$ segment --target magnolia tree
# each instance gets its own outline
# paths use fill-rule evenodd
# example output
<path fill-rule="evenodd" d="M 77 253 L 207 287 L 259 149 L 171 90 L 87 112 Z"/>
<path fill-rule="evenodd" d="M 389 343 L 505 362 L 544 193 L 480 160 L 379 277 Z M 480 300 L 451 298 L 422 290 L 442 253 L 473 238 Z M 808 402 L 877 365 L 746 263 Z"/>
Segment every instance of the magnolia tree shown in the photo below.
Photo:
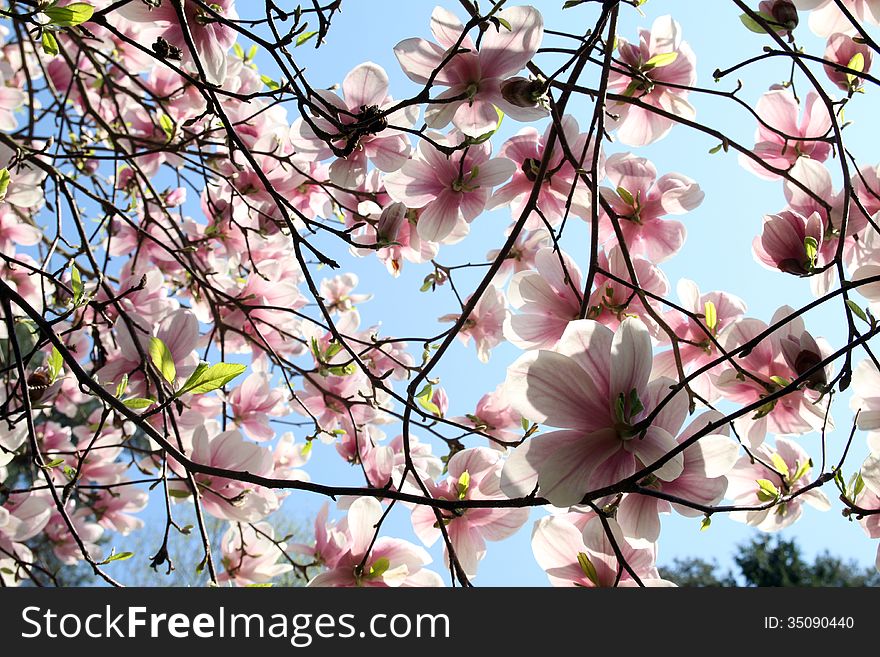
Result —
<path fill-rule="evenodd" d="M 769 533 L 797 523 L 806 505 L 827 511 L 838 497 L 845 517 L 860 523 L 868 539 L 880 538 L 880 404 L 880 365 L 871 348 L 880 296 L 880 169 L 847 142 L 846 117 L 877 114 L 867 103 L 880 81 L 870 74 L 880 9 L 878 0 L 731 0 L 741 21 L 717 25 L 718 40 L 749 38 L 755 53 L 698 83 L 696 54 L 665 0 L 573 0 L 551 10 L 573 18 L 551 28 L 538 7 L 466 0 L 423 16 L 431 34 L 384 45 L 401 67 L 392 75 L 374 62 L 358 64 L 331 87 L 320 67 L 301 65 L 301 53 L 331 43 L 344 4 L 168 0 L 10 0 L 1 11 L 0 90 L 0 577 L 3 585 L 63 583 L 64 568 L 82 562 L 107 583 L 125 584 L 125 567 L 174 570 L 173 534 L 184 533 L 199 545 L 203 583 L 264 586 L 291 570 L 314 586 L 470 586 L 484 559 L 505 560 L 505 539 L 529 531 L 534 558 L 554 586 L 666 586 L 655 566 L 664 513 L 683 514 L 705 529 L 720 513 Z M 685 216 L 705 200 L 699 180 L 654 166 L 643 147 L 687 133 L 704 133 L 716 146 L 704 157 L 738 159 L 756 185 L 782 192 L 763 216 L 736 218 L 755 227 L 752 248 L 737 255 L 744 269 L 766 266 L 770 282 L 795 277 L 815 300 L 758 318 L 732 292 L 700 289 L 700 270 L 673 285 L 662 269 L 686 244 Z M 389 334 L 360 322 L 361 303 L 400 305 L 404 291 L 422 287 L 405 316 L 439 318 L 433 329 Z M 443 366 L 477 369 L 501 343 L 511 343 L 498 383 L 473 397 L 441 382 Z M 310 535 L 296 544 L 276 528 L 309 498 L 325 499 Z M 700 115 L 710 101 L 748 116 L 755 138 L 740 139 Z M 508 218 L 463 261 L 457 257 L 484 212 Z M 774 67 L 781 80 L 745 102 L 741 77 L 762 65 Z M 846 331 L 835 345 L 808 328 L 818 308 Z M 146 521 L 160 529 L 147 557 L 124 548 Z M 362 263 L 377 259 L 384 267 L 374 290 L 358 289 Z M 317 461 L 349 463 L 345 478 L 325 476 Z M 218 542 L 206 528 L 206 515 L 229 524 Z M 403 517 L 413 530 L 404 537 L 388 528 Z M 845 438 L 826 442 L 834 417 Z M 821 448 L 809 454 L 802 438 L 812 434 Z M 719 241 L 729 219 L 716 217 Z M 427 548 L 444 548 L 434 563 Z"/>

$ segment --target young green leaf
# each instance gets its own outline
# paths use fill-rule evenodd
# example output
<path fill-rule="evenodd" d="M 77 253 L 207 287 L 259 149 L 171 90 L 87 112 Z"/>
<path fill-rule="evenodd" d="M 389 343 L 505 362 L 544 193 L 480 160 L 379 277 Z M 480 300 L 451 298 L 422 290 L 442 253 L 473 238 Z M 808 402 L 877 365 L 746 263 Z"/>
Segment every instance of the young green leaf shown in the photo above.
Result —
<path fill-rule="evenodd" d="M 63 458 L 56 458 L 46 463 L 42 467 L 45 469 L 51 469 L 63 464 L 65 462 Z"/>
<path fill-rule="evenodd" d="M 864 55 L 860 52 L 856 52 L 847 65 L 847 68 L 860 72 L 864 72 L 865 62 Z M 857 76 L 851 73 L 846 73 L 846 78 L 848 85 L 853 86 L 857 83 Z"/>
<path fill-rule="evenodd" d="M 74 306 L 78 306 L 81 305 L 84 295 L 84 287 L 82 282 L 81 275 L 75 264 L 71 264 L 71 286 L 73 293 Z"/>
<path fill-rule="evenodd" d="M 137 410 L 146 408 L 150 406 L 155 403 L 155 400 L 148 398 L 135 397 L 123 400 L 123 404 L 128 408 Z"/>
<path fill-rule="evenodd" d="M 99 565 L 105 565 L 115 561 L 120 561 L 127 560 L 134 556 L 134 552 L 120 552 L 112 555 L 100 563 Z"/>
<path fill-rule="evenodd" d="M 47 359 L 46 364 L 52 383 L 56 380 L 60 374 L 63 366 L 63 359 L 59 351 L 53 346 L 52 352 Z"/>
<path fill-rule="evenodd" d="M 596 585 L 599 586 L 599 579 L 597 570 L 587 554 L 583 552 L 578 552 L 577 559 L 582 571 L 587 578 Z"/>
<path fill-rule="evenodd" d="M 159 113 L 159 124 L 161 128 L 166 136 L 166 141 L 170 142 L 173 138 L 175 133 L 175 125 L 171 117 L 164 113 Z"/>
<path fill-rule="evenodd" d="M 0 169 L 0 200 L 3 200 L 5 198 L 9 185 L 11 181 L 11 177 L 8 169 L 4 167 L 5 168 Z"/>
<path fill-rule="evenodd" d="M 655 55 L 648 60 L 642 67 L 643 70 L 658 68 L 666 66 L 673 63 L 678 58 L 678 52 L 669 52 L 667 53 L 662 53 Z"/>
<path fill-rule="evenodd" d="M 705 516 L 701 522 L 700 531 L 705 531 L 710 527 L 711 523 L 711 517 L 709 516 Z"/>
<path fill-rule="evenodd" d="M 867 323 L 870 323 L 864 311 L 854 300 L 848 299 L 846 302 L 846 304 L 850 309 L 858 318 Z"/>
<path fill-rule="evenodd" d="M 767 30 L 763 26 L 750 16 L 745 13 L 739 17 L 743 25 L 752 32 L 759 34 L 767 34 Z M 763 12 L 754 12 L 771 25 L 776 23 L 775 19 L 770 15 Z"/>
<path fill-rule="evenodd" d="M 149 353 L 153 364 L 165 380 L 169 383 L 173 383 L 176 378 L 176 369 L 173 357 L 170 351 L 163 341 L 159 338 L 154 336 L 150 338 L 149 349 Z"/>
<path fill-rule="evenodd" d="M 299 47 L 308 41 L 313 37 L 319 33 L 316 31 L 308 31 L 310 32 L 305 32 L 297 37 L 295 44 L 295 47 Z"/>
<path fill-rule="evenodd" d="M 60 27 L 73 27 L 81 24 L 91 19 L 94 12 L 94 7 L 86 3 L 79 2 L 77 3 L 72 3 L 62 7 L 56 6 L 46 8 L 42 11 L 50 20 L 52 25 Z"/>
<path fill-rule="evenodd" d="M 203 394 L 220 388 L 228 383 L 241 374 L 246 370 L 246 365 L 235 363 L 219 363 L 212 366 L 203 368 L 200 373 L 198 368 L 182 387 L 179 393 Z"/>
<path fill-rule="evenodd" d="M 117 385 L 115 393 L 115 398 L 121 398 L 125 392 L 127 388 L 128 384 L 128 374 L 123 374 L 122 378 Z"/>

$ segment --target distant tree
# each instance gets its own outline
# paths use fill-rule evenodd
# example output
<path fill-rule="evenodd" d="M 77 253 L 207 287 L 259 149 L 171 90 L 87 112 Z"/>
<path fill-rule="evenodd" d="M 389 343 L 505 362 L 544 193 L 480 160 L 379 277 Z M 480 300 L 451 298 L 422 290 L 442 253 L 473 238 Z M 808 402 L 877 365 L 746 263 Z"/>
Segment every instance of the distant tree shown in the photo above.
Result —
<path fill-rule="evenodd" d="M 734 560 L 739 569 L 738 577 L 731 571 L 721 572 L 717 562 L 696 558 L 675 559 L 671 566 L 660 569 L 663 577 L 683 587 L 729 587 L 736 586 L 759 587 L 847 587 L 880 586 L 880 573 L 870 568 L 863 568 L 854 560 L 846 561 L 826 551 L 818 555 L 812 563 L 807 562 L 795 540 L 787 540 L 779 537 L 759 536 L 740 546 Z"/>

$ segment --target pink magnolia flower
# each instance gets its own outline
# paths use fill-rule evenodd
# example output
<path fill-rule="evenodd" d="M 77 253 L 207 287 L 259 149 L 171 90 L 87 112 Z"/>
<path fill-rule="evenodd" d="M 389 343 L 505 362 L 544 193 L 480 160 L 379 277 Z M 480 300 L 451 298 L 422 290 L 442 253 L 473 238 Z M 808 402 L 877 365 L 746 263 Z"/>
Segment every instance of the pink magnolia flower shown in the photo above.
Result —
<path fill-rule="evenodd" d="M 14 114 L 15 111 L 24 106 L 27 101 L 27 96 L 25 92 L 18 88 L 6 85 L 0 75 L 0 130 L 7 132 L 12 132 L 17 128 L 18 124 Z"/>
<path fill-rule="evenodd" d="M 8 419 L 0 422 L 0 466 L 6 465 L 14 458 L 15 452 L 26 440 L 28 436 L 28 428 L 26 422 L 23 420 L 15 424 L 10 424 Z"/>
<path fill-rule="evenodd" d="M 319 574 L 307 584 L 311 587 L 427 587 L 443 586 L 442 580 L 438 574 L 424 568 L 432 560 L 425 550 L 405 540 L 385 537 L 380 537 L 373 542 L 382 514 L 382 505 L 375 498 L 361 497 L 352 502 L 349 508 L 345 532 L 346 541 L 343 550 L 326 571 Z"/>
<path fill-rule="evenodd" d="M 668 214 L 683 214 L 697 208 L 705 196 L 698 184 L 689 178 L 680 174 L 665 174 L 658 181 L 656 167 L 647 159 L 628 153 L 619 153 L 609 157 L 606 166 L 606 173 L 613 187 L 600 188 L 601 194 L 621 220 L 620 229 L 630 254 L 643 256 L 655 263 L 663 262 L 677 253 L 684 243 L 686 232 L 684 225 L 677 221 L 661 219 Z M 611 219 L 603 210 L 599 226 L 599 240 L 605 242 L 617 240 Z"/>
<path fill-rule="evenodd" d="M 726 428 L 701 437 L 682 452 L 683 468 L 681 475 L 670 481 L 663 481 L 656 477 L 649 477 L 641 485 L 696 504 L 707 505 L 717 504 L 724 497 L 728 483 L 725 476 L 736 463 L 739 448 L 737 443 L 721 433 L 726 433 Z M 630 493 L 625 495 L 618 506 L 617 519 L 625 536 L 637 541 L 656 542 L 660 534 L 660 513 L 668 513 L 673 509 L 686 517 L 698 517 L 703 513 L 685 504 L 672 503 L 647 494 Z M 658 415 L 653 424 L 663 428 L 681 444 L 711 423 L 724 418 L 721 413 L 709 410 L 696 418 L 678 435 L 687 414 L 687 399 L 685 393 L 678 393 Z M 651 401 L 651 405 L 656 407 L 668 391 L 655 388 L 651 390 L 660 397 Z"/>
<path fill-rule="evenodd" d="M 548 127 L 541 136 L 533 127 L 526 127 L 504 143 L 499 154 L 511 160 L 516 166 L 511 181 L 499 188 L 491 198 L 486 209 L 490 210 L 502 206 L 509 206 L 514 217 L 518 218 L 522 213 L 535 185 L 552 126 Z M 555 147 L 543 179 L 535 206 L 551 226 L 560 225 L 568 207 L 573 215 L 583 218 L 589 217 L 591 202 L 589 189 L 579 176 L 557 140 Z M 563 135 L 571 152 L 581 163 L 581 168 L 588 169 L 592 166 L 593 150 L 592 143 L 588 146 L 586 133 L 580 133 L 576 118 L 566 114 L 561 121 Z M 534 230 L 545 226 L 544 221 L 538 213 L 534 211 L 529 217 L 525 225 L 526 230 Z M 599 158 L 599 170 L 594 174 L 601 179 L 603 158 Z"/>
<path fill-rule="evenodd" d="M 16 212 L 7 205 L 3 204 L 0 208 L 0 253 L 12 256 L 15 252 L 15 246 L 32 246 L 39 243 L 42 237 L 42 231 L 37 227 L 23 221 L 19 218 Z"/>
<path fill-rule="evenodd" d="M 44 529 L 45 535 L 55 555 L 62 564 L 69 566 L 75 565 L 84 558 L 82 550 L 74 538 L 62 516 L 56 510 Z M 66 508 L 70 520 L 87 554 L 94 560 L 101 560 L 102 550 L 98 542 L 104 533 L 104 528 L 93 521 L 91 512 L 88 508 L 82 507 L 77 508 L 71 499 Z"/>
<path fill-rule="evenodd" d="M 320 293 L 328 310 L 335 313 L 341 313 L 354 311 L 357 304 L 370 300 L 373 295 L 369 294 L 353 294 L 352 292 L 357 285 L 359 280 L 357 274 L 348 273 L 328 279 L 322 279 L 320 286 Z"/>
<path fill-rule="evenodd" d="M 753 240 L 754 257 L 761 263 L 769 268 L 800 276 L 810 276 L 820 264 L 818 260 L 819 253 L 824 251 L 824 225 L 818 212 L 806 217 L 792 210 L 784 210 L 776 214 L 765 215 L 762 233 Z"/>
<path fill-rule="evenodd" d="M 318 564 L 332 567 L 344 553 L 348 539 L 346 532 L 332 523 L 328 523 L 329 504 L 324 503 L 316 515 L 314 523 L 314 529 L 315 539 L 314 544 L 306 544 L 296 543 L 290 545 L 290 551 L 304 556 Z"/>
<path fill-rule="evenodd" d="M 393 200 L 405 203 L 410 208 L 421 208 L 417 225 L 418 234 L 422 239 L 434 242 L 443 242 L 455 231 L 456 225 L 463 221 L 469 223 L 482 213 L 488 203 L 492 188 L 508 179 L 515 170 L 515 163 L 504 157 L 490 159 L 491 146 L 488 141 L 457 151 L 448 157 L 426 141 L 420 141 L 416 157 L 406 162 L 400 170 L 385 177 L 386 191 Z M 446 137 L 437 136 L 435 142 L 454 147 L 461 141 L 458 134 L 452 133 Z"/>
<path fill-rule="evenodd" d="M 637 295 L 622 251 L 619 245 L 615 245 L 609 250 L 600 252 L 597 259 L 599 270 L 594 280 L 594 288 L 589 298 L 587 318 L 598 321 L 612 329 L 616 328 L 625 317 L 636 316 L 647 326 L 653 337 L 662 337 L 660 328 L 650 315 L 645 305 Z M 669 283 L 662 271 L 651 262 L 639 256 L 635 256 L 631 258 L 639 288 L 656 296 L 664 296 L 668 293 Z M 655 300 L 648 297 L 648 305 L 657 312 L 661 312 L 661 305 Z M 632 283 L 628 285 L 604 275 L 602 271 L 607 271 L 618 279 Z"/>
<path fill-rule="evenodd" d="M 799 107 L 792 92 L 787 89 L 775 89 L 766 93 L 758 100 L 755 110 L 759 118 L 759 123 L 756 131 L 754 153 L 769 166 L 785 170 L 790 169 L 800 157 L 808 157 L 821 163 L 828 158 L 831 152 L 831 145 L 826 141 L 817 141 L 826 137 L 832 126 L 827 110 L 815 92 L 809 92 L 806 97 L 804 115 L 798 124 Z M 746 169 L 767 180 L 777 180 L 780 176 L 752 159 L 740 154 L 740 163 Z"/>
<path fill-rule="evenodd" d="M 243 429 L 248 436 L 258 441 L 270 440 L 275 436 L 275 432 L 270 423 L 270 417 L 280 417 L 286 415 L 288 410 L 285 401 L 284 392 L 279 388 L 272 387 L 269 375 L 266 371 L 254 371 L 243 382 L 229 393 L 226 398 L 232 409 L 234 423 Z"/>
<path fill-rule="evenodd" d="M 267 522 L 252 524 L 232 523 L 221 539 L 222 560 L 224 571 L 218 577 L 219 583 L 228 582 L 238 586 L 269 583 L 276 577 L 292 570 L 293 566 L 289 563 L 278 563 L 279 558 L 283 556 L 287 546 L 285 542 L 275 542 L 274 528 Z"/>
<path fill-rule="evenodd" d="M 305 481 L 309 481 L 311 477 L 301 468 L 307 463 L 311 456 L 311 442 L 297 443 L 294 436 L 291 432 L 286 432 L 279 439 L 273 451 L 274 468 L 272 476 L 276 478 Z"/>
<path fill-rule="evenodd" d="M 875 449 L 871 455 L 863 462 L 860 472 L 865 485 L 862 491 L 856 496 L 854 501 L 857 506 L 863 509 L 874 510 L 880 510 L 880 449 Z M 880 538 L 880 513 L 863 515 L 858 521 L 869 538 Z M 880 545 L 878 545 L 877 557 L 875 563 L 878 570 L 880 570 Z"/>
<path fill-rule="evenodd" d="M 788 497 L 812 483 L 809 473 L 812 468 L 812 461 L 806 451 L 794 441 L 784 438 L 777 438 L 775 450 L 764 444 L 754 449 L 754 460 L 748 455 L 742 456 L 727 476 L 729 484 L 726 496 L 739 506 L 764 506 L 778 499 L 780 503 L 767 509 L 731 512 L 731 519 L 754 526 L 763 531 L 772 532 L 788 527 L 800 518 L 804 502 L 822 511 L 830 510 L 830 502 L 824 493 L 816 487 L 792 498 Z"/>
<path fill-rule="evenodd" d="M 640 29 L 639 44 L 633 44 L 618 38 L 619 58 L 623 65 L 613 67 L 607 80 L 610 92 L 635 98 L 646 104 L 686 119 L 694 119 L 697 113 L 687 100 L 688 90 L 666 85 L 694 86 L 696 79 L 696 57 L 689 45 L 681 39 L 681 26 L 669 15 L 656 18 L 650 30 Z M 667 136 L 675 121 L 624 101 L 610 104 L 609 112 L 619 118 L 609 122 L 609 127 L 617 127 L 617 138 L 621 143 L 631 146 L 644 146 Z"/>
<path fill-rule="evenodd" d="M 520 349 L 551 348 L 562 335 L 568 323 L 579 317 L 583 284 L 580 270 L 574 261 L 566 254 L 548 247 L 539 250 L 535 256 L 535 270 L 522 270 L 513 276 L 509 284 L 508 295 L 511 307 L 519 312 L 509 314 L 504 326 L 504 337 Z"/>
<path fill-rule="evenodd" d="M 677 285 L 677 292 L 682 308 L 703 317 L 698 321 L 674 309 L 664 314 L 663 319 L 679 339 L 679 355 L 686 374 L 694 369 L 698 369 L 716 360 L 719 356 L 718 349 L 709 338 L 716 336 L 728 326 L 742 317 L 746 310 L 745 302 L 733 295 L 719 291 L 702 294 L 695 282 L 682 278 Z M 713 384 L 718 371 L 714 368 L 690 382 L 690 387 L 708 401 L 714 401 L 720 395 Z M 655 358 L 653 375 L 678 379 L 674 350 L 660 352 Z"/>
<path fill-rule="evenodd" d="M 335 159 L 329 168 L 330 181 L 344 188 L 353 188 L 362 185 L 366 179 L 368 160 L 384 173 L 398 170 L 409 157 L 411 146 L 405 133 L 393 130 L 392 126 L 411 128 L 417 118 L 417 108 L 412 106 L 388 115 L 382 114 L 395 104 L 388 94 L 389 81 L 386 72 L 376 64 L 368 62 L 358 66 L 347 74 L 342 84 L 343 98 L 330 91 L 317 90 L 314 101 L 319 111 L 332 115 L 343 127 L 341 131 L 319 113 L 311 120 L 315 127 L 326 135 L 336 137 L 332 142 L 337 149 L 352 149 L 349 155 Z M 301 119 L 292 126 L 291 139 L 299 155 L 320 160 L 332 157 L 334 152 L 308 121 Z"/>
<path fill-rule="evenodd" d="M 588 519 L 583 529 L 575 525 L 572 517 L 579 514 L 566 514 L 558 516 L 547 516 L 537 520 L 532 533 L 532 549 L 539 566 L 545 571 L 552 586 L 559 587 L 630 587 L 638 585 L 631 575 L 618 561 L 614 547 L 599 518 L 594 516 Z M 636 547 L 627 540 L 613 519 L 608 519 L 615 541 L 625 561 L 636 574 L 645 586 L 675 586 L 670 582 L 661 579 L 655 565 L 655 547 Z"/>
<path fill-rule="evenodd" d="M 468 346 L 473 338 L 479 360 L 484 363 L 488 362 L 492 348 L 501 344 L 504 323 L 508 312 L 506 308 L 503 292 L 492 285 L 489 285 L 467 318 L 457 336 L 464 345 Z M 440 317 L 437 321 L 448 322 L 456 322 L 462 315 L 453 313 Z"/>
<path fill-rule="evenodd" d="M 746 356 L 737 357 L 735 362 L 751 376 L 746 376 L 727 362 L 718 376 L 716 385 L 722 397 L 739 404 L 748 405 L 780 390 L 815 366 L 833 351 L 823 339 L 815 340 L 806 332 L 802 317 L 795 317 L 787 321 L 751 349 Z M 760 407 L 753 413 L 739 418 L 734 422 L 741 436 L 747 438 L 752 447 L 758 447 L 763 441 L 767 432 L 784 435 L 798 435 L 820 429 L 825 421 L 827 400 L 821 400 L 821 391 L 831 376 L 830 365 L 813 374 L 804 386 Z M 743 318 L 728 326 L 718 339 L 725 351 L 730 352 L 751 341 L 768 329 L 768 325 L 757 319 Z M 776 325 L 794 313 L 793 309 L 783 305 L 774 314 L 770 325 Z"/>
<path fill-rule="evenodd" d="M 479 561 L 483 559 L 486 553 L 485 540 L 498 541 L 510 537 L 528 520 L 529 511 L 525 508 L 467 508 L 451 512 L 445 511 L 440 512 L 459 563 L 468 577 L 476 576 Z M 455 454 L 448 462 L 446 478 L 439 483 L 425 482 L 433 498 L 448 500 L 498 500 L 506 499 L 500 488 L 500 476 L 502 464 L 499 451 L 478 447 L 463 450 Z M 431 546 L 441 535 L 434 509 L 420 504 L 412 510 L 413 528 L 416 534 L 427 546 Z M 449 555 L 445 553 L 448 564 Z"/>
<path fill-rule="evenodd" d="M 516 6 L 493 13 L 500 20 L 498 25 L 490 24 L 482 35 L 479 50 L 469 35 L 464 37 L 459 48 L 468 50 L 456 54 L 441 68 L 449 50 L 458 42 L 464 27 L 456 16 L 442 7 L 435 7 L 431 19 L 431 31 L 438 44 L 419 38 L 402 40 L 393 50 L 406 76 L 418 84 L 427 84 L 432 75 L 434 84 L 450 88 L 438 96 L 436 100 L 461 99 L 443 103 L 429 104 L 425 118 L 429 127 L 441 128 L 451 121 L 464 134 L 475 137 L 494 130 L 498 121 L 497 107 L 516 120 L 529 121 L 545 115 L 546 111 L 539 107 L 521 107 L 508 102 L 502 95 L 501 86 L 505 79 L 518 73 L 533 57 L 543 38 L 543 19 L 538 10 L 530 6 Z"/>
<path fill-rule="evenodd" d="M 206 82 L 220 86 L 226 77 L 227 69 L 227 52 L 238 36 L 234 29 L 218 21 L 202 9 L 201 3 L 190 0 L 184 0 L 183 10 L 197 53 L 192 53 L 186 42 L 181 24 L 172 2 L 166 0 L 157 3 L 129 2 L 117 10 L 120 15 L 133 22 L 141 24 L 143 38 L 160 37 L 181 50 L 183 63 L 195 69 L 195 56 L 199 58 L 206 74 Z M 234 6 L 234 0 L 215 0 L 210 6 L 217 13 L 229 20 L 237 20 L 238 16 Z"/>
<path fill-rule="evenodd" d="M 261 520 L 279 507 L 278 497 L 273 490 L 245 482 L 220 476 L 196 474 L 195 478 L 204 510 L 213 516 L 230 521 L 251 522 Z M 204 425 L 195 430 L 192 441 L 192 452 L 189 457 L 193 462 L 227 470 L 243 472 L 268 477 L 272 475 L 274 464 L 272 452 L 255 444 L 246 442 L 238 431 L 226 431 L 211 437 Z M 185 483 L 174 482 L 168 485 L 182 492 L 190 491 Z M 173 469 L 183 472 L 179 465 L 174 464 Z"/>
<path fill-rule="evenodd" d="M 144 520 L 131 515 L 139 512 L 146 508 L 150 496 L 144 491 L 131 486 L 116 487 L 113 491 L 103 490 L 98 492 L 97 497 L 92 506 L 97 518 L 98 524 L 108 531 L 113 531 L 126 535 L 135 530 L 141 529 L 144 525 Z"/>
<path fill-rule="evenodd" d="M 510 275 L 535 268 L 535 260 L 537 252 L 549 244 L 550 236 L 546 229 L 541 228 L 533 231 L 522 231 L 506 257 L 493 280 L 494 285 L 501 287 Z M 494 249 L 487 253 L 486 260 L 491 262 L 497 259 L 500 253 L 500 249 Z"/>
<path fill-rule="evenodd" d="M 870 432 L 868 436 L 868 445 L 872 452 L 880 454 L 880 425 L 880 373 L 869 358 L 860 362 L 853 370 L 852 381 L 853 395 L 850 400 L 850 407 L 853 412 L 858 412 L 857 425 L 859 429 Z"/>
<path fill-rule="evenodd" d="M 416 228 L 421 211 L 408 209 L 404 203 L 392 202 L 383 209 L 370 202 L 359 205 L 359 213 L 365 215 L 380 214 L 376 227 L 366 223 L 361 232 L 357 233 L 359 244 L 380 246 L 378 249 L 366 248 L 352 248 L 355 255 L 361 256 L 373 254 L 385 265 L 389 273 L 396 278 L 402 270 L 404 260 L 413 263 L 421 263 L 429 261 L 436 256 L 439 247 L 436 243 L 421 239 Z"/>
<path fill-rule="evenodd" d="M 509 406 L 502 386 L 498 386 L 494 391 L 484 394 L 478 402 L 475 411 L 462 417 L 452 419 L 460 424 L 473 426 L 478 431 L 489 436 L 490 447 L 504 451 L 509 443 L 519 440 L 519 434 L 513 431 L 521 426 L 521 416 Z"/>
<path fill-rule="evenodd" d="M 845 14 L 841 12 L 834 0 L 792 0 L 793 4 L 800 10 L 811 10 L 809 22 L 810 29 L 818 36 L 825 37 L 836 32 L 853 33 L 855 28 Z M 880 2 L 876 0 L 842 0 L 842 4 L 862 23 L 880 24 Z"/>
<path fill-rule="evenodd" d="M 556 506 L 564 507 L 579 503 L 587 492 L 614 484 L 662 458 L 677 445 L 675 438 L 665 429 L 655 423 L 642 430 L 635 428 L 652 409 L 650 405 L 657 397 L 655 390 L 668 388 L 671 380 L 659 379 L 649 382 L 652 366 L 651 338 L 646 327 L 638 319 L 626 318 L 615 332 L 592 320 L 572 321 L 554 349 L 528 352 L 509 367 L 505 385 L 510 405 L 528 420 L 561 429 L 532 437 L 513 451 L 502 472 L 502 489 L 511 497 L 529 495 L 538 485 L 539 493 Z M 665 482 L 672 481 L 682 474 L 684 460 L 680 452 L 654 471 L 653 475 Z"/>
<path fill-rule="evenodd" d="M 143 364 L 141 353 L 145 354 L 149 361 L 151 329 L 149 323 L 133 313 L 127 317 L 134 327 L 134 331 L 124 319 L 118 318 L 114 325 L 116 342 L 119 348 L 108 355 L 108 362 L 100 371 L 101 380 L 114 385 L 120 381 L 123 375 L 128 374 L 131 388 L 139 390 L 143 383 L 142 373 L 134 371 Z M 182 383 L 194 369 L 197 363 L 197 359 L 194 353 L 199 337 L 198 321 L 191 311 L 183 309 L 179 309 L 164 318 L 155 329 L 155 337 L 161 340 L 171 354 L 176 368 L 176 383 Z M 140 353 L 136 341 L 140 346 Z"/>
<path fill-rule="evenodd" d="M 823 58 L 827 61 L 864 73 L 869 73 L 872 64 L 873 56 L 873 50 L 865 43 L 857 43 L 852 36 L 841 33 L 835 33 L 829 36 Z M 827 76 L 837 87 L 845 91 L 850 92 L 858 90 L 862 83 L 862 79 L 857 75 L 839 70 L 825 63 L 824 69 Z"/>

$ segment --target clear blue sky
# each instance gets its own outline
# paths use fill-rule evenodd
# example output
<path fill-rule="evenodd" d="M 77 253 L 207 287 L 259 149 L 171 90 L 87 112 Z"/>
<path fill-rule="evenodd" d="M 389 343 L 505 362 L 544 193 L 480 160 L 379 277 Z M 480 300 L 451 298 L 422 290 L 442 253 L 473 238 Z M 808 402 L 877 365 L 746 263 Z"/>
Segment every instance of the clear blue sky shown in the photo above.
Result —
<path fill-rule="evenodd" d="M 679 126 L 662 142 L 636 151 L 654 161 L 660 174 L 678 171 L 697 180 L 707 195 L 701 207 L 682 218 L 689 233 L 683 251 L 662 266 L 673 289 L 682 276 L 696 280 L 703 291 L 722 290 L 741 296 L 748 304 L 748 315 L 768 321 L 774 310 L 785 303 L 796 307 L 811 300 L 808 282 L 764 269 L 751 258 L 751 240 L 760 231 L 762 215 L 784 207 L 781 184 L 763 181 L 740 168 L 734 153 L 708 155 L 716 140 Z M 391 49 L 399 40 L 414 36 L 430 37 L 428 23 L 434 0 L 347 2 L 334 20 L 327 43 L 317 51 L 309 44 L 294 51 L 313 87 L 326 87 L 340 82 L 351 68 L 367 60 L 383 65 L 391 80 L 391 94 L 398 99 L 418 90 L 402 73 Z M 739 11 L 729 2 L 689 0 L 650 0 L 643 8 L 646 18 L 625 5 L 621 11 L 619 35 L 635 41 L 638 26 L 649 27 L 655 17 L 671 12 L 682 25 L 684 37 L 697 54 L 699 85 L 714 86 L 712 72 L 759 53 L 769 39 L 750 33 L 738 22 Z M 360 307 L 363 327 L 381 322 L 383 335 L 432 335 L 440 327 L 436 317 L 459 309 L 448 287 L 431 294 L 417 291 L 423 278 L 433 268 L 406 263 L 404 275 L 394 281 L 376 259 L 353 260 L 340 251 L 344 271 L 354 271 L 361 277 L 360 291 L 374 293 L 376 298 Z M 466 349 L 456 342 L 436 372 L 451 397 L 450 416 L 471 412 L 480 396 L 503 380 L 506 368 L 521 352 L 509 344 L 495 349 L 488 365 L 480 364 L 472 347 Z M 660 566 L 676 557 L 697 556 L 716 558 L 725 566 L 731 565 L 735 544 L 755 535 L 755 531 L 718 514 L 707 532 L 699 532 L 700 520 L 664 515 L 659 552 Z M 801 521 L 783 535 L 797 538 L 809 558 L 824 549 L 872 565 L 877 545 L 865 537 L 860 527 L 841 519 L 837 502 L 831 511 L 822 514 L 808 506 Z M 530 545 L 531 521 L 512 539 L 490 546 L 474 583 L 478 585 L 547 585 L 546 577 L 533 560 Z M 501 245 L 511 214 L 504 209 L 483 215 L 473 223 L 471 235 L 462 245 L 442 248 L 438 260 L 447 265 L 483 260 L 486 252 Z M 743 143 L 752 144 L 755 122 L 743 109 L 704 95 L 691 95 L 699 120 L 715 125 Z M 875 135 L 867 123 L 878 107 L 870 94 L 857 98 L 847 109 L 849 144 L 870 164 Z M 308 469 L 314 481 L 338 484 L 360 483 L 359 473 L 340 460 L 333 447 L 316 443 Z M 592 24 L 598 9 L 591 3 L 562 13 L 560 1 L 534 3 L 544 14 L 546 26 L 566 30 L 581 30 Z M 740 71 L 745 83 L 740 96 L 752 104 L 773 82 L 782 82 L 789 70 L 781 60 Z M 829 312 L 808 314 L 807 325 L 813 334 L 825 336 L 838 348 L 845 336 L 838 305 Z M 566 231 L 565 248 L 584 269 L 588 258 L 587 226 L 577 219 Z M 839 452 L 849 427 L 848 394 L 837 399 L 835 416 L 840 427 L 829 439 L 831 459 Z M 285 503 L 284 512 L 299 518 L 311 516 L 325 499 L 297 492 Z M 385 525 L 383 533 L 416 541 L 410 528 L 408 511 L 397 509 Z M 805 19 L 797 30 L 799 42 L 821 53 L 825 44 L 809 32 Z M 592 108 L 584 99 L 574 99 L 568 108 L 585 126 Z M 523 126 L 506 117 L 495 147 Z M 864 453 L 864 438 L 859 434 L 849 472 L 857 467 Z M 435 569 L 447 576 L 439 541 L 432 551 Z M 800 439 L 814 457 L 818 456 L 819 439 L 813 436 Z M 464 295 L 475 286 L 475 277 L 455 279 Z M 263 56 L 261 72 L 278 79 Z M 608 144 L 607 154 L 627 149 L 617 144 Z M 730 90 L 736 83 L 731 78 L 716 86 Z M 444 4 L 463 17 L 457 2 Z M 240 2 L 241 15 L 251 10 Z M 388 428 L 389 439 L 396 434 L 393 426 Z M 535 510 L 532 521 L 545 512 Z"/>

